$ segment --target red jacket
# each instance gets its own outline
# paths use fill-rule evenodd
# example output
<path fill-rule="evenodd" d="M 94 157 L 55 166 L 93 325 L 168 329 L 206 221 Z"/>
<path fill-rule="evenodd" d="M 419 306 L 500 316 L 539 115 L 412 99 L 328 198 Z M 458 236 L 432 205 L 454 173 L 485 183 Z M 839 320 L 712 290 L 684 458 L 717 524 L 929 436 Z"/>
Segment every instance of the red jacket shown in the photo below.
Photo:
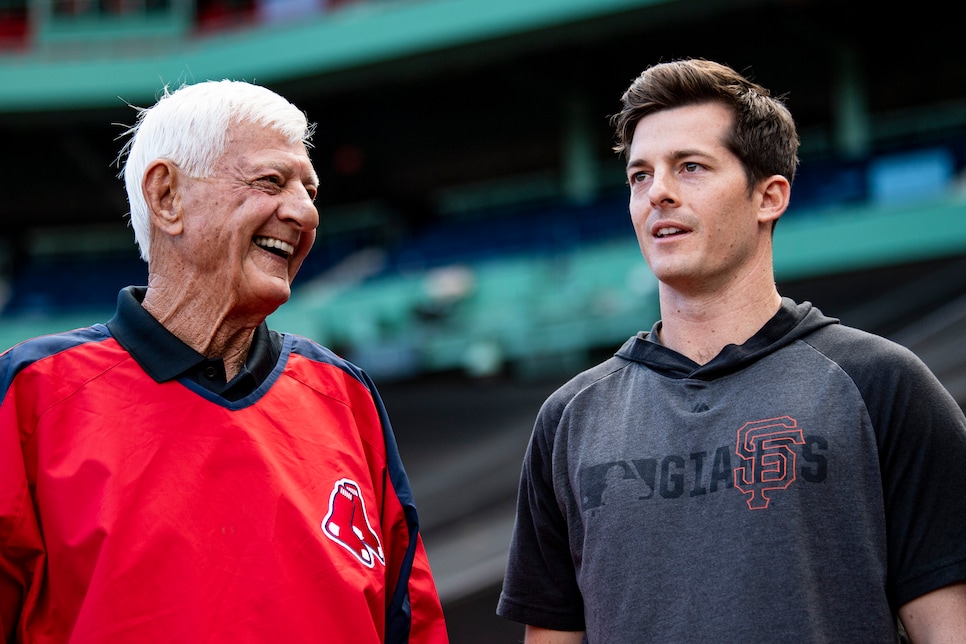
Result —
<path fill-rule="evenodd" d="M 29 341 L 0 356 L 0 629 L 8 641 L 53 642 L 446 642 L 446 633 L 439 601 L 419 533 L 411 492 L 382 403 L 365 374 L 313 342 L 287 334 L 275 369 L 251 395 L 232 403 L 185 379 L 155 382 L 103 324 L 91 328 Z"/>

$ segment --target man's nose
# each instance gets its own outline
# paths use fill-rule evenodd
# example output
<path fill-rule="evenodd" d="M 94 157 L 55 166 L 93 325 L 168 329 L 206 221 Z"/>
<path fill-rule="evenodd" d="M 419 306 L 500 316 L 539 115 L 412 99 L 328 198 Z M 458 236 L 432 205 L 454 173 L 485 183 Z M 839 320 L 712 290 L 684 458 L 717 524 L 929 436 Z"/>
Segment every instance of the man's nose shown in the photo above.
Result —
<path fill-rule="evenodd" d="M 319 214 L 308 188 L 301 184 L 297 184 L 288 191 L 279 210 L 280 219 L 294 221 L 302 231 L 317 229 L 319 223 Z"/>
<path fill-rule="evenodd" d="M 673 205 L 677 203 L 676 190 L 676 185 L 671 174 L 665 171 L 655 170 L 652 176 L 648 192 L 649 199 L 654 206 Z"/>

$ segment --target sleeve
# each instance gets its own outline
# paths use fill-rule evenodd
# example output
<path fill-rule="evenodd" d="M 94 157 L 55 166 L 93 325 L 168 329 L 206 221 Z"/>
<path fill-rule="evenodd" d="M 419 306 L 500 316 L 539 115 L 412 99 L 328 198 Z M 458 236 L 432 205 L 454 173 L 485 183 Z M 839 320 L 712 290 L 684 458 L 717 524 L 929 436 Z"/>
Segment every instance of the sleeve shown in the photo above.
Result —
<path fill-rule="evenodd" d="M 892 405 L 881 411 L 883 431 L 881 452 L 889 544 L 890 585 L 896 608 L 915 598 L 954 582 L 966 581 L 966 429 L 966 422 L 962 411 L 944 388 L 919 361 L 915 360 L 906 369 Z"/>
<path fill-rule="evenodd" d="M 568 525 L 557 498 L 553 481 L 553 446 L 562 406 L 559 392 L 545 403 L 539 414 L 524 458 L 518 495 L 516 516 L 502 591 L 497 608 L 497 614 L 511 620 L 534 626 L 556 630 L 579 631 L 585 628 L 583 602 L 577 582 L 574 563 L 571 555 Z"/>
<path fill-rule="evenodd" d="M 419 528 L 419 521 L 410 484 L 401 460 L 386 410 L 372 382 L 365 377 L 383 427 L 391 499 L 383 504 L 383 525 L 391 526 L 391 541 L 387 553 L 388 578 L 391 584 L 387 591 L 386 626 L 385 643 L 390 644 L 448 644 L 448 636 L 440 602 Z"/>
<path fill-rule="evenodd" d="M 22 427 L 14 386 L 7 382 L 2 392 L 3 398 L 0 404 L 0 629 L 6 642 L 16 641 L 20 620 L 26 606 L 35 598 L 37 590 L 35 583 L 44 567 L 45 553 L 37 519 L 31 499 L 27 467 L 28 456 L 24 454 L 21 437 L 30 433 Z M 0 361 L 0 366 L 8 368 L 7 360 L 5 355 Z"/>
<path fill-rule="evenodd" d="M 426 553 L 421 538 L 417 533 L 415 558 L 409 575 L 408 592 L 410 600 L 410 631 L 408 641 L 414 644 L 447 644 L 449 640 L 440 603 Z M 387 636 L 387 642 L 391 641 Z"/>
<path fill-rule="evenodd" d="M 898 345 L 874 342 L 870 350 L 851 350 L 846 369 L 859 385 L 876 432 L 882 475 L 888 542 L 889 597 L 895 609 L 920 596 L 952 583 L 966 581 L 966 421 L 961 408 L 922 361 L 910 351 Z"/>
<path fill-rule="evenodd" d="M 409 480 L 403 465 L 385 406 L 372 380 L 363 370 L 316 343 L 290 335 L 297 346 L 294 350 L 314 361 L 329 364 L 344 372 L 353 384 L 343 390 L 348 393 L 347 403 L 357 416 L 357 426 L 364 429 L 367 463 L 370 478 L 380 504 L 374 513 L 378 512 L 385 562 L 385 628 L 384 643 L 389 644 L 447 644 L 448 637 L 440 602 L 419 529 L 419 520 Z"/>

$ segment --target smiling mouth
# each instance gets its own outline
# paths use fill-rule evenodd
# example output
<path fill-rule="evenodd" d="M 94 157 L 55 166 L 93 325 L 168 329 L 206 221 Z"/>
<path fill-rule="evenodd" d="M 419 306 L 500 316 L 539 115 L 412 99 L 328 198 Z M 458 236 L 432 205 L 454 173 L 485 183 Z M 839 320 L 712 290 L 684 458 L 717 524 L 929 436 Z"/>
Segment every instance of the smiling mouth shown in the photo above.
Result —
<path fill-rule="evenodd" d="M 679 228 L 675 227 L 665 227 L 658 230 L 657 229 L 656 236 L 658 239 L 685 233 L 685 231 Z"/>
<path fill-rule="evenodd" d="M 293 245 L 278 239 L 267 237 L 255 237 L 253 241 L 255 245 L 268 251 L 280 257 L 287 259 L 296 251 Z"/>

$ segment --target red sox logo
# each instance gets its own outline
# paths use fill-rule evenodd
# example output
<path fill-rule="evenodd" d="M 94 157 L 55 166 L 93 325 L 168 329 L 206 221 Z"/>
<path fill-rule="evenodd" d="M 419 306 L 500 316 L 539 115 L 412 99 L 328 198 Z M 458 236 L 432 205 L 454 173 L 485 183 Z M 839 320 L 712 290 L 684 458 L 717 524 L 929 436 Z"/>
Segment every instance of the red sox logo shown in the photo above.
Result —
<path fill-rule="evenodd" d="M 769 505 L 771 491 L 787 489 L 796 479 L 796 452 L 790 445 L 801 445 L 805 443 L 802 430 L 798 427 L 795 418 L 783 417 L 746 423 L 738 431 L 735 452 L 744 463 L 734 469 L 734 486 L 747 496 L 748 507 L 753 510 L 766 509 Z"/>
<path fill-rule="evenodd" d="M 381 541 L 369 523 L 364 501 L 357 483 L 349 479 L 341 479 L 335 483 L 330 499 L 328 512 L 321 525 L 323 532 L 329 539 L 343 547 L 369 568 L 373 568 L 376 561 L 385 566 L 385 560 Z"/>

